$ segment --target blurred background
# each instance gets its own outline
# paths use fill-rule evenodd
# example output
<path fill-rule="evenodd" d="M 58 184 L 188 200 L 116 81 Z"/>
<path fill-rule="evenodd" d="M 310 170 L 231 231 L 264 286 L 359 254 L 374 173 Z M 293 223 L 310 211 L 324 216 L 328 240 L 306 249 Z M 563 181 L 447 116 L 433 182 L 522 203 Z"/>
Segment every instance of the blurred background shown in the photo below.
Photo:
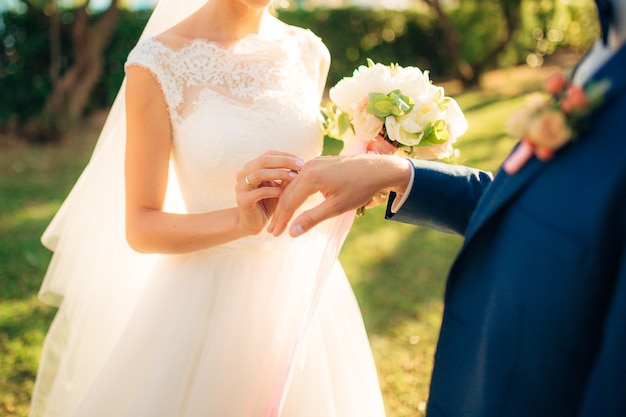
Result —
<path fill-rule="evenodd" d="M 26 417 L 42 342 L 55 310 L 37 300 L 37 292 L 51 254 L 39 244 L 39 237 L 87 163 L 103 122 L 123 78 L 123 67 L 127 54 L 135 44 L 157 0 L 94 0 L 90 1 L 0 0 L 0 417 Z M 277 15 L 286 22 L 309 28 L 324 40 L 332 55 L 328 88 L 369 59 L 386 64 L 413 65 L 430 72 L 432 80 L 458 101 L 470 123 L 469 131 L 459 140 L 460 163 L 495 172 L 517 140 L 502 132 L 506 118 L 531 93 L 541 89 L 542 83 L 553 72 L 570 69 L 594 42 L 599 33 L 594 0 L 277 0 Z M 381 206 L 357 219 L 340 256 L 361 306 L 375 356 L 389 417 L 423 416 L 426 404 L 433 355 L 438 334 L 447 272 L 463 238 L 384 220 Z M 337 144 L 327 139 L 327 152 L 335 152 Z"/>

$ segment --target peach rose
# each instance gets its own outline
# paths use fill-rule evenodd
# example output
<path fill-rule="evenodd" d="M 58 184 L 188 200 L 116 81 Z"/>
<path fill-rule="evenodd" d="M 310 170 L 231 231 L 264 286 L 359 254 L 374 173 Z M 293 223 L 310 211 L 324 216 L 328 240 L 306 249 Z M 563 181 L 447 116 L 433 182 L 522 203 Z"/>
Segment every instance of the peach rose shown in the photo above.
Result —
<path fill-rule="evenodd" d="M 351 122 L 354 127 L 355 133 L 358 140 L 366 141 L 367 142 L 374 139 L 379 133 L 383 126 L 383 121 L 377 117 L 367 112 L 368 99 L 366 98 L 359 103 L 357 107 L 353 118 Z"/>
<path fill-rule="evenodd" d="M 546 110 L 539 114 L 537 118 L 531 122 L 528 131 L 528 137 L 536 146 L 543 147 L 554 150 L 561 148 L 571 137 L 572 133 L 568 126 L 564 115 L 558 110 Z"/>

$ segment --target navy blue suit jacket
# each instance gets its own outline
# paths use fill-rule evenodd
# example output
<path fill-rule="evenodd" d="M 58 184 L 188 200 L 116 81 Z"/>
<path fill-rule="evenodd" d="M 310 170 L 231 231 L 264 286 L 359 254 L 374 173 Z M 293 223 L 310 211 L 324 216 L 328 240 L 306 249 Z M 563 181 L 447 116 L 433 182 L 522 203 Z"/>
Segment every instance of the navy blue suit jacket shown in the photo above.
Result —
<path fill-rule="evenodd" d="M 594 76 L 595 80 L 610 80 L 611 86 L 600 109 L 592 117 L 591 128 L 578 140 L 567 145 L 546 163 L 532 158 L 515 176 L 500 171 L 495 178 L 479 170 L 424 161 L 414 161 L 415 179 L 408 200 L 397 214 L 386 213 L 392 219 L 465 235 L 464 245 L 450 272 L 446 289 L 443 322 L 435 358 L 427 417 L 626 417 L 626 47 L 622 47 Z"/>

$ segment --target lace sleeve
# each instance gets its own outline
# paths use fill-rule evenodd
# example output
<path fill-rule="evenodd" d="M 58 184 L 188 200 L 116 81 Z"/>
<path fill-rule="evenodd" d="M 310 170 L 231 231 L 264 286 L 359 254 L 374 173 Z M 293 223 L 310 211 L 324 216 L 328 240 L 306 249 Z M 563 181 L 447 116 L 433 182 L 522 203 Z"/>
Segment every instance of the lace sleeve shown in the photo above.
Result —
<path fill-rule="evenodd" d="M 129 54 L 125 65 L 125 69 L 131 66 L 139 66 L 150 71 L 159 84 L 164 96 L 170 115 L 173 115 L 173 113 L 183 100 L 183 95 L 181 90 L 177 86 L 170 67 L 168 63 L 172 61 L 173 57 L 169 56 L 171 52 L 158 42 L 151 38 L 138 44 Z"/>

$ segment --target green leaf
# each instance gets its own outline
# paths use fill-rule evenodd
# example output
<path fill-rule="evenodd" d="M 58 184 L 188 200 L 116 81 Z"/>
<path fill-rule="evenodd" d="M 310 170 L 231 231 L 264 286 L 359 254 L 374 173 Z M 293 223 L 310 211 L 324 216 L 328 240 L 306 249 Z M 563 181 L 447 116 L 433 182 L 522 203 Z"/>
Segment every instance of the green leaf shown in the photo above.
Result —
<path fill-rule="evenodd" d="M 368 113 L 369 113 L 381 119 L 383 119 L 391 114 L 392 103 L 387 95 L 378 93 L 371 93 L 369 96 L 369 101 L 366 109 Z"/>
<path fill-rule="evenodd" d="M 448 132 L 446 124 L 444 120 L 437 120 L 434 124 L 429 122 L 424 131 L 424 136 L 422 140 L 418 146 L 427 146 L 435 144 L 441 144 L 447 141 L 449 137 L 449 132 Z"/>
<path fill-rule="evenodd" d="M 392 114 L 397 117 L 403 116 L 409 113 L 413 109 L 414 105 L 414 100 L 411 98 L 402 94 L 399 90 L 395 90 L 387 94 L 393 104 L 393 107 L 391 111 Z"/>
<path fill-rule="evenodd" d="M 341 113 L 338 118 L 338 130 L 340 135 L 342 135 L 350 128 L 351 124 L 350 120 L 347 114 L 345 113 Z"/>
<path fill-rule="evenodd" d="M 380 117 L 384 117 L 388 116 L 392 112 L 394 108 L 391 102 L 381 100 L 374 103 L 374 107 L 377 112 L 376 115 Z"/>

